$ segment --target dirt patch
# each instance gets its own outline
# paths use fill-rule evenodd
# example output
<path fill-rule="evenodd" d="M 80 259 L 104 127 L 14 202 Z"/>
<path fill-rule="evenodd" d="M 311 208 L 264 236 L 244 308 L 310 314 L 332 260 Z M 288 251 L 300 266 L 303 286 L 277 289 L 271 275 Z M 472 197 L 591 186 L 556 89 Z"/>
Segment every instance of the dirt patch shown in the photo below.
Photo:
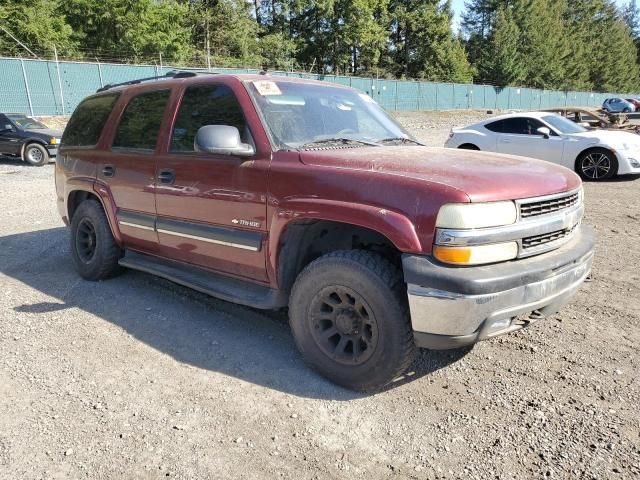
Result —
<path fill-rule="evenodd" d="M 257 311 L 219 301 L 142 273 L 130 272 L 109 281 L 93 283 L 80 280 L 73 270 L 67 249 L 68 237 L 56 210 L 51 166 L 35 169 L 16 161 L 1 160 L 2 190 L 0 205 L 0 479 L 73 478 L 289 478 L 293 479 L 356 478 L 638 478 L 640 472 L 638 349 L 640 342 L 640 271 L 640 180 L 626 179 L 586 185 L 587 223 L 594 226 L 599 236 L 592 282 L 585 284 L 569 307 L 524 331 L 477 345 L 471 350 L 421 354 L 408 377 L 392 389 L 374 396 L 355 395 L 323 380 L 305 367 L 296 351 L 284 315 Z M 451 127 L 474 121 L 456 114 L 402 114 L 397 116 L 416 136 L 434 145 L 442 145 Z"/>

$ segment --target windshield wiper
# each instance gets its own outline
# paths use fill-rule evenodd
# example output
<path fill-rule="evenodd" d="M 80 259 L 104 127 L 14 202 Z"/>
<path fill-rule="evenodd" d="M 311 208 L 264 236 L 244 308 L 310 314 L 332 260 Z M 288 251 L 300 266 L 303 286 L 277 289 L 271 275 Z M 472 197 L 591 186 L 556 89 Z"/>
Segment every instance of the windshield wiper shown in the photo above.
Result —
<path fill-rule="evenodd" d="M 343 137 L 338 137 L 334 138 L 325 138 L 316 140 L 303 144 L 300 148 L 302 149 L 314 146 L 322 145 L 339 144 L 358 144 L 372 146 L 380 146 L 380 144 L 372 141 L 363 140 Z"/>
<path fill-rule="evenodd" d="M 380 144 L 399 143 L 401 144 L 410 143 L 417 145 L 423 145 L 423 144 L 417 141 L 410 138 L 404 137 L 389 137 L 391 138 L 387 138 L 376 141 Z"/>

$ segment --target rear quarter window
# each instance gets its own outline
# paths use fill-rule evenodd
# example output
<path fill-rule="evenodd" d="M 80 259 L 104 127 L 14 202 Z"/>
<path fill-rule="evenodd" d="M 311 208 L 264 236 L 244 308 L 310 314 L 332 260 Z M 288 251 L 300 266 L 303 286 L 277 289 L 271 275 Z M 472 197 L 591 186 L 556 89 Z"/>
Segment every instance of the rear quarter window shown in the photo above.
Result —
<path fill-rule="evenodd" d="M 71 117 L 64 131 L 61 143 L 65 146 L 94 146 L 98 141 L 105 123 L 115 104 L 119 96 L 119 93 L 114 93 L 87 98 L 78 105 Z"/>
<path fill-rule="evenodd" d="M 485 128 L 493 132 L 497 132 L 499 133 L 503 132 L 504 126 L 504 122 L 503 120 L 499 120 L 485 125 Z"/>

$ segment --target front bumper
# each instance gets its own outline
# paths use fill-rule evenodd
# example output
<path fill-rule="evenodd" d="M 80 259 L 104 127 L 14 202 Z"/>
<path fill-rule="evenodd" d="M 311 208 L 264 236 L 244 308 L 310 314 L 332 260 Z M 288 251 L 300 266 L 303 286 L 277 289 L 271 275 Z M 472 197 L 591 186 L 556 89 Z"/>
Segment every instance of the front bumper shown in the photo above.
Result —
<path fill-rule="evenodd" d="M 618 162 L 618 169 L 617 173 L 620 175 L 633 174 L 640 174 L 640 151 L 636 150 L 630 150 L 628 151 L 616 151 L 616 155 Z"/>
<path fill-rule="evenodd" d="M 46 147 L 49 154 L 49 155 L 52 159 L 56 157 L 58 152 L 58 145 L 51 145 L 47 144 Z"/>
<path fill-rule="evenodd" d="M 523 328 L 538 319 L 556 312 L 569 302 L 590 272 L 593 258 L 594 234 L 590 227 L 580 226 L 570 242 L 558 249 L 539 256 L 486 266 L 472 267 L 453 267 L 445 266 L 428 256 L 403 255 L 403 268 L 407 284 L 411 318 L 416 344 L 422 348 L 439 349 L 457 348 Z"/>

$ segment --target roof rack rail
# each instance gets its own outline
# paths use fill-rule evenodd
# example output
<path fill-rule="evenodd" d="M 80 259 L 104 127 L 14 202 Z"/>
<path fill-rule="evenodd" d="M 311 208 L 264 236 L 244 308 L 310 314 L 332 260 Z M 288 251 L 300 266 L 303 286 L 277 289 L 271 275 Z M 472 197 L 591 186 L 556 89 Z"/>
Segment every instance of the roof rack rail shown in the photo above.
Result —
<path fill-rule="evenodd" d="M 97 90 L 96 93 L 102 92 L 114 88 L 122 86 L 138 84 L 149 81 L 153 81 L 162 80 L 170 78 L 178 79 L 181 78 L 189 78 L 205 74 L 215 74 L 215 72 L 189 71 L 183 71 L 173 70 L 164 75 L 160 76 L 149 77 L 137 79 L 119 83 L 109 84 L 105 85 Z"/>

